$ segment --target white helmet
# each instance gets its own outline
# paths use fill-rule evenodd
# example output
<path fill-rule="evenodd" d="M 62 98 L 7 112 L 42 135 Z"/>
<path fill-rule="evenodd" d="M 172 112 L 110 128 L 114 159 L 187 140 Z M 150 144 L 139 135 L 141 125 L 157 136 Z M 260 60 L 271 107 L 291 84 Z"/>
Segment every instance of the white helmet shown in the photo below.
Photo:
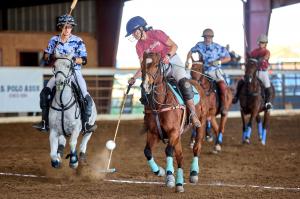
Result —
<path fill-rule="evenodd" d="M 261 43 L 260 42 L 264 43 L 268 43 L 268 39 L 267 35 L 263 34 L 262 34 L 258 37 L 257 42 L 257 43 Z"/>

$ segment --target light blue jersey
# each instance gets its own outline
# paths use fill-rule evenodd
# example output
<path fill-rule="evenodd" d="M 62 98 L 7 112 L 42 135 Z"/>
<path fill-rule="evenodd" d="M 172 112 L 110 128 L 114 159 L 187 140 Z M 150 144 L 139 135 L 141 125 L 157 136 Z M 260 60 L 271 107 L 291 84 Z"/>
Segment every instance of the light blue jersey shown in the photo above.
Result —
<path fill-rule="evenodd" d="M 216 43 L 212 43 L 209 45 L 207 45 L 203 42 L 198 42 L 195 46 L 191 48 L 191 52 L 200 52 L 203 56 L 204 64 L 204 68 L 205 72 L 213 71 L 221 67 L 221 65 L 215 66 L 210 65 L 211 62 L 218 60 L 222 59 L 220 58 L 229 57 L 230 59 L 230 55 L 226 48 Z"/>
<path fill-rule="evenodd" d="M 59 54 L 64 55 L 74 54 L 73 55 L 73 57 L 80 58 L 87 57 L 87 53 L 85 45 L 83 41 L 80 37 L 73 35 L 71 35 L 67 41 L 67 42 L 64 43 L 60 41 L 60 35 L 56 35 L 51 38 L 46 49 L 45 50 L 46 53 L 50 54 L 54 54 L 54 48 Z M 75 64 L 75 66 L 74 66 L 76 70 L 81 69 L 81 65 L 79 64 Z"/>

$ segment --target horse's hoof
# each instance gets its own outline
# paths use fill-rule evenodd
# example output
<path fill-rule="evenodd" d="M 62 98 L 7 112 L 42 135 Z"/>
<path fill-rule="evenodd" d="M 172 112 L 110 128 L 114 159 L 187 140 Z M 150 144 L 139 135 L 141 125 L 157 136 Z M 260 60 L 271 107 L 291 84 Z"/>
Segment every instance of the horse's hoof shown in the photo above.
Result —
<path fill-rule="evenodd" d="M 167 175 L 166 178 L 166 184 L 168 188 L 174 188 L 175 186 L 175 176 L 174 178 L 173 174 L 169 175 Z"/>
<path fill-rule="evenodd" d="M 221 146 L 222 145 L 219 144 L 215 145 L 214 149 L 215 148 L 214 150 L 218 152 L 221 152 Z"/>
<path fill-rule="evenodd" d="M 60 157 L 63 158 L 64 154 L 64 150 L 65 146 L 60 144 L 58 147 L 58 148 L 57 152 Z"/>
<path fill-rule="evenodd" d="M 261 142 L 264 147 L 266 144 L 266 142 L 262 140 Z"/>
<path fill-rule="evenodd" d="M 51 166 L 54 168 L 60 168 L 61 166 L 61 162 L 57 159 L 55 160 L 51 160 Z"/>
<path fill-rule="evenodd" d="M 247 144 L 250 144 L 250 140 L 251 139 L 247 138 L 243 141 Z"/>
<path fill-rule="evenodd" d="M 193 149 L 195 142 L 194 138 L 193 140 L 190 141 L 190 145 L 189 143 L 191 149 Z"/>
<path fill-rule="evenodd" d="M 192 171 L 190 174 L 190 180 L 189 178 L 190 182 L 191 183 L 195 184 L 198 183 L 198 173 L 196 171 Z"/>
<path fill-rule="evenodd" d="M 66 156 L 66 159 L 70 158 L 69 165 L 70 168 L 75 169 L 78 167 L 78 157 L 76 152 L 72 153 L 71 153 Z"/>
<path fill-rule="evenodd" d="M 183 185 L 182 184 L 178 184 L 177 186 L 176 184 L 176 192 L 179 193 L 183 193 L 184 191 Z"/>
<path fill-rule="evenodd" d="M 69 166 L 70 168 L 75 169 L 78 167 L 78 161 L 75 163 L 70 163 Z"/>
<path fill-rule="evenodd" d="M 79 161 L 81 165 L 87 165 L 87 158 L 85 153 L 81 152 L 80 151 L 79 157 Z"/>
<path fill-rule="evenodd" d="M 213 137 L 211 136 L 206 136 L 206 141 L 208 142 L 212 142 L 213 141 Z"/>
<path fill-rule="evenodd" d="M 161 177 L 165 176 L 165 170 L 161 167 L 159 167 L 159 171 L 157 175 L 157 176 Z"/>

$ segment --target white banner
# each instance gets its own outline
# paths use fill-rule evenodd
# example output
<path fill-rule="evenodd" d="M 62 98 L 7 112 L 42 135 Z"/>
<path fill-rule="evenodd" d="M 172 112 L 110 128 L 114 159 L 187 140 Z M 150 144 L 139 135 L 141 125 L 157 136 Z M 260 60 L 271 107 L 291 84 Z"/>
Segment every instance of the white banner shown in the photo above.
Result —
<path fill-rule="evenodd" d="M 6 67 L 0 67 L 0 112 L 4 113 L 15 112 L 40 112 L 41 110 L 39 104 L 39 94 L 43 87 L 43 71 L 38 68 Z"/>

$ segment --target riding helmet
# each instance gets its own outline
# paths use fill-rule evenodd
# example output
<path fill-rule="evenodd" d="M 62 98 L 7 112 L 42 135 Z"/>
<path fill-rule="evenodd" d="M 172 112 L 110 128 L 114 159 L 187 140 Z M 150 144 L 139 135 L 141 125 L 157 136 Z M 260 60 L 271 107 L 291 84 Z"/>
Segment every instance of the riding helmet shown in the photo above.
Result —
<path fill-rule="evenodd" d="M 262 34 L 258 37 L 257 42 L 260 43 L 260 42 L 263 43 L 268 43 L 268 39 L 267 35 L 263 34 Z"/>
<path fill-rule="evenodd" d="M 124 36 L 127 37 L 130 35 L 136 30 L 141 27 L 145 27 L 147 24 L 147 22 L 143 18 L 139 16 L 136 16 L 132 18 L 127 22 L 126 28 L 127 34 Z"/>
<path fill-rule="evenodd" d="M 213 37 L 214 35 L 214 33 L 212 29 L 208 28 L 204 30 L 202 36 L 203 37 L 208 36 Z"/>
<path fill-rule="evenodd" d="M 73 25 L 71 26 L 76 26 L 77 24 L 75 22 L 74 18 L 70 15 L 64 14 L 66 15 L 63 15 L 59 17 L 58 18 L 57 22 L 57 26 L 61 26 L 67 23 L 68 24 Z"/>

